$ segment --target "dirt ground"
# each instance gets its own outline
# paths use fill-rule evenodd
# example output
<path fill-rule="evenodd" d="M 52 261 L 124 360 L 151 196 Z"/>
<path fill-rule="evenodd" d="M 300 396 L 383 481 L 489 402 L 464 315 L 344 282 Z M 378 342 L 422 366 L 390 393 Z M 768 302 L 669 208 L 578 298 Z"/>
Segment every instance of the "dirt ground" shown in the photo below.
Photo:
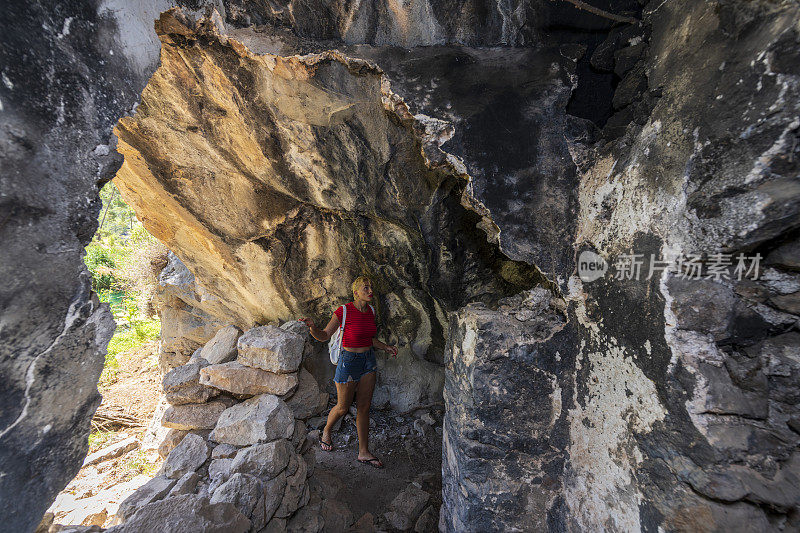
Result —
<path fill-rule="evenodd" d="M 99 390 L 103 397 L 99 412 L 106 410 L 123 414 L 137 418 L 146 422 L 144 427 L 129 429 L 127 433 L 141 437 L 154 413 L 159 399 L 161 384 L 161 376 L 158 369 L 158 341 L 152 341 L 135 350 L 121 354 L 117 358 L 119 365 L 116 381 L 108 386 L 100 386 Z"/>
<path fill-rule="evenodd" d="M 375 411 L 371 412 L 370 449 L 385 465 L 381 469 L 357 462 L 358 445 L 354 417 L 346 415 L 339 430 L 333 434 L 334 451 L 324 452 L 316 442 L 317 477 L 323 482 L 333 483 L 339 488 L 334 494 L 337 499 L 348 504 L 356 521 L 367 512 L 376 517 L 376 526 L 381 527 L 380 518 L 387 510 L 394 497 L 411 482 L 419 483 L 421 488 L 432 495 L 429 505 L 433 505 L 437 513 L 441 503 L 441 469 L 442 459 L 441 428 L 443 407 L 435 406 L 401 416 L 389 411 Z M 434 425 L 415 423 L 426 413 L 435 421 Z M 324 418 L 309 420 L 309 429 L 324 425 Z"/>

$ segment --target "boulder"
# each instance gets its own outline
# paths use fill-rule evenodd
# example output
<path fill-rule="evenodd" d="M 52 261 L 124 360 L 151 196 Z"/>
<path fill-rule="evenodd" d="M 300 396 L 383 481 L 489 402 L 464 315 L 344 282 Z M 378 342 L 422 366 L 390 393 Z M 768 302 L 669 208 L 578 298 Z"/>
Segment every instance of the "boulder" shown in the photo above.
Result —
<path fill-rule="evenodd" d="M 193 494 L 197 487 L 200 477 L 196 472 L 192 471 L 186 473 L 178 480 L 170 491 L 167 497 L 177 496 L 187 494 Z"/>
<path fill-rule="evenodd" d="M 295 420 L 295 427 L 293 435 L 291 441 L 292 444 L 298 452 L 303 445 L 306 438 L 307 433 L 307 429 L 305 424 L 300 420 Z"/>
<path fill-rule="evenodd" d="M 233 458 L 219 458 L 211 461 L 208 468 L 208 474 L 209 478 L 214 479 L 220 478 L 224 480 L 227 480 L 230 474 L 231 468 L 233 462 Z"/>
<path fill-rule="evenodd" d="M 297 389 L 294 393 L 286 402 L 296 418 L 305 420 L 321 412 L 320 406 L 322 402 L 318 385 L 316 380 L 305 368 L 299 370 L 299 383 Z M 327 403 L 327 394 L 325 399 Z"/>
<path fill-rule="evenodd" d="M 206 402 L 213 397 L 219 395 L 219 390 L 205 386 L 200 383 L 200 371 L 206 364 L 201 358 L 173 369 L 168 372 L 162 380 L 162 387 L 168 402 L 173 405 L 194 404 Z"/>
<path fill-rule="evenodd" d="M 310 495 L 309 487 L 306 481 L 307 468 L 304 460 L 298 456 L 293 455 L 294 462 L 297 466 L 294 472 L 287 476 L 286 482 L 286 486 L 283 498 L 274 515 L 280 518 L 286 518 L 290 516 L 298 509 L 307 503 Z M 287 466 L 287 474 L 290 470 Z"/>
<path fill-rule="evenodd" d="M 235 473 L 223 484 L 216 489 L 210 499 L 211 503 L 227 502 L 232 504 L 245 516 L 251 520 L 251 526 L 254 531 L 258 531 L 266 525 L 267 520 L 265 516 L 265 493 L 262 481 L 253 475 L 240 473 Z"/>
<path fill-rule="evenodd" d="M 241 449 L 232 460 L 230 473 L 249 473 L 268 480 L 275 477 L 286 468 L 291 457 L 295 455 L 291 444 L 285 438 L 268 443 L 256 445 Z"/>
<path fill-rule="evenodd" d="M 245 365 L 277 373 L 289 373 L 297 371 L 302 361 L 305 339 L 299 335 L 271 325 L 249 329 L 238 339 L 238 361 Z"/>
<path fill-rule="evenodd" d="M 173 429 L 169 429 L 165 437 L 158 447 L 158 453 L 162 458 L 166 459 L 170 453 L 181 441 L 189 432 L 188 430 Z"/>
<path fill-rule="evenodd" d="M 274 518 L 277 510 L 281 503 L 284 496 L 287 476 L 283 471 L 274 478 L 268 481 L 264 482 L 265 504 L 264 505 L 266 521 L 269 521 Z"/>
<path fill-rule="evenodd" d="M 276 396 L 267 394 L 255 397 L 227 409 L 220 416 L 210 437 L 212 441 L 239 446 L 247 446 L 271 441 L 282 438 L 291 438 L 294 430 L 294 419 L 291 411 L 282 400 Z"/>
<path fill-rule="evenodd" d="M 252 523 L 233 505 L 226 502 L 213 503 L 204 497 L 192 494 L 172 497 L 164 500 L 148 504 L 139 509 L 131 518 L 122 525 L 105 530 L 109 533 L 198 533 L 247 533 L 250 529 Z"/>
<path fill-rule="evenodd" d="M 211 451 L 206 441 L 198 435 L 193 434 L 189 434 L 172 450 L 164 464 L 164 472 L 166 476 L 171 479 L 178 479 L 188 473 L 196 470 L 210 457 Z"/>
<path fill-rule="evenodd" d="M 390 505 L 389 511 L 384 515 L 387 521 L 395 528 L 403 531 L 411 529 L 420 515 L 430 498 L 429 494 L 413 484 L 410 484 L 397 495 Z"/>
<path fill-rule="evenodd" d="M 231 458 L 235 456 L 238 451 L 237 447 L 227 444 L 222 443 L 215 447 L 212 452 L 212 459 Z"/>
<path fill-rule="evenodd" d="M 220 329 L 211 340 L 206 343 L 202 349 L 199 356 L 208 361 L 208 363 L 213 365 L 233 361 L 237 356 L 237 341 L 242 332 L 231 324 Z"/>
<path fill-rule="evenodd" d="M 158 404 L 148 425 L 142 440 L 141 448 L 146 451 L 157 450 L 168 434 L 171 430 L 165 427 L 161 424 L 164 415 L 166 411 L 170 406 L 162 392 L 159 398 Z M 161 456 L 165 458 L 166 454 Z"/>
<path fill-rule="evenodd" d="M 200 372 L 200 384 L 212 387 L 240 395 L 252 396 L 264 394 L 284 395 L 294 390 L 298 384 L 298 375 L 294 373 L 279 374 L 243 365 L 238 362 L 233 361 L 221 364 L 216 364 L 203 368 Z"/>
<path fill-rule="evenodd" d="M 120 456 L 139 447 L 141 443 L 134 437 L 130 437 L 121 441 L 91 454 L 84 459 L 83 467 L 84 467 L 106 461 Z"/>
<path fill-rule="evenodd" d="M 127 520 L 142 507 L 146 505 L 161 499 L 170 491 L 177 481 L 161 475 L 155 477 L 140 487 L 132 494 L 122 501 L 117 511 L 117 515 L 123 522 Z"/>
<path fill-rule="evenodd" d="M 218 420 L 224 411 L 229 408 L 233 402 L 224 400 L 215 400 L 205 404 L 187 404 L 170 406 L 165 413 L 162 419 L 162 425 L 169 428 L 185 430 L 200 429 L 213 429 L 216 425 Z"/>
<path fill-rule="evenodd" d="M 314 474 L 316 462 L 316 448 L 311 446 L 301 454 L 306 464 L 309 478 Z"/>

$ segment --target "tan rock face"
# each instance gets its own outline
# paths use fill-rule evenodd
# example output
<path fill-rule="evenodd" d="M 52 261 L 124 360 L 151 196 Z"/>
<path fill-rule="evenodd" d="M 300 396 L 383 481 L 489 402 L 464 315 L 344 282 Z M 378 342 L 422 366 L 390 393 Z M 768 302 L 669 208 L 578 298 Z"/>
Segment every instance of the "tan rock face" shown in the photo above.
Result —
<path fill-rule="evenodd" d="M 531 282 L 534 270 L 509 260 L 486 241 L 486 233 L 475 227 L 483 216 L 461 204 L 467 180 L 442 153 L 390 88 L 380 69 L 365 61 L 347 58 L 336 52 L 287 57 L 253 54 L 240 43 L 219 34 L 210 22 L 194 27 L 173 12 L 164 15 L 156 27 L 162 42 L 161 65 L 144 91 L 136 115 L 123 119 L 115 129 L 125 161 L 115 181 L 146 227 L 180 256 L 204 288 L 221 302 L 216 307 L 240 328 L 309 315 L 326 324 L 336 306 L 351 298 L 350 284 L 356 275 L 368 272 L 381 299 L 378 305 L 383 337 L 395 336 L 408 358 L 441 361 L 447 312 L 472 299 L 489 299 L 515 292 Z"/>
<path fill-rule="evenodd" d="M 236 362 L 207 366 L 200 371 L 200 384 L 212 387 L 241 395 L 256 395 L 265 394 L 284 395 L 296 388 L 298 384 L 298 378 L 296 373 L 286 374 L 279 374 L 249 367 Z"/>

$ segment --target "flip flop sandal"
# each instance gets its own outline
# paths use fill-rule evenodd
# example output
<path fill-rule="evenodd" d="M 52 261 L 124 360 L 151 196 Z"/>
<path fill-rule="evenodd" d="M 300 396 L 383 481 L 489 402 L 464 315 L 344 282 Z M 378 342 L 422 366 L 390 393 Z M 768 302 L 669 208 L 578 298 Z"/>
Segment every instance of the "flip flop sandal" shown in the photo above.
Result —
<path fill-rule="evenodd" d="M 384 466 L 382 462 L 377 458 L 374 458 L 370 459 L 357 459 L 358 462 L 363 464 L 367 464 L 375 468 L 383 468 Z"/>
<path fill-rule="evenodd" d="M 330 443 L 326 442 L 324 442 L 320 437 L 320 446 L 322 450 L 328 452 L 333 451 L 334 448 L 332 440 Z M 327 445 L 327 450 L 326 448 Z"/>

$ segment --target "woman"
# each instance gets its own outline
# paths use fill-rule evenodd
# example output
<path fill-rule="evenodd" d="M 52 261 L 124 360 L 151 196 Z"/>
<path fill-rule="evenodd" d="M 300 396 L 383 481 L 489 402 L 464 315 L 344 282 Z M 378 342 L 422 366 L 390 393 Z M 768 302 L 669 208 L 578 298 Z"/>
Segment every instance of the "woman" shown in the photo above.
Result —
<path fill-rule="evenodd" d="M 377 331 L 373 310 L 369 304 L 373 297 L 371 282 L 367 277 L 361 276 L 352 283 L 354 301 L 347 304 L 347 312 L 342 340 L 342 349 L 336 370 L 334 380 L 337 391 L 337 405 L 330 411 L 320 442 L 322 449 L 329 452 L 333 449 L 331 431 L 334 424 L 347 413 L 353 399 L 354 393 L 357 393 L 357 413 L 356 422 L 359 444 L 358 461 L 379 468 L 383 467 L 382 462 L 369 451 L 368 440 L 370 406 L 376 381 L 376 362 L 374 348 L 383 350 L 395 357 L 397 353 L 397 348 L 383 343 L 374 338 Z M 320 341 L 328 341 L 341 323 L 344 306 L 339 306 L 323 331 L 318 329 L 310 318 L 301 319 L 309 328 L 312 336 Z"/>

